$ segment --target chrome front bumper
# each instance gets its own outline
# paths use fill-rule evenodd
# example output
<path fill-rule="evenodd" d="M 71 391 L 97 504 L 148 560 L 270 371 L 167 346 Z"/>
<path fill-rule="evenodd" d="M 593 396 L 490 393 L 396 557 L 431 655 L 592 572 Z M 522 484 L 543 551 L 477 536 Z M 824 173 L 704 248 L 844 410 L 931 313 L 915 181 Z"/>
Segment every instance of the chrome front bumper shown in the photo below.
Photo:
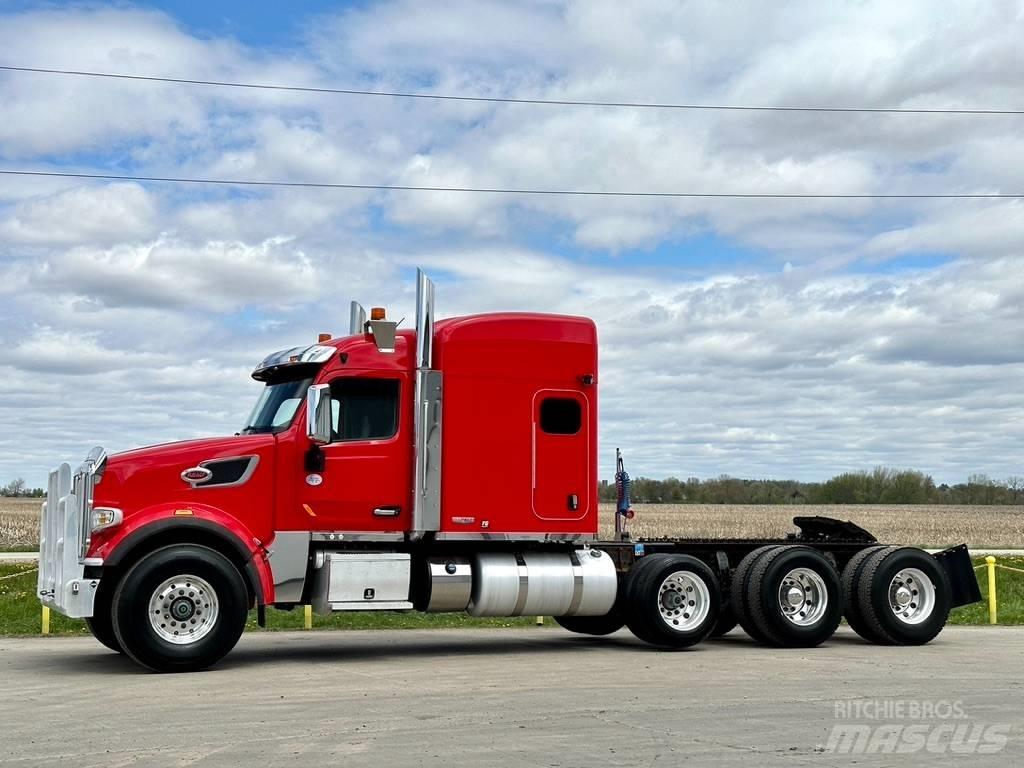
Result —
<path fill-rule="evenodd" d="M 100 447 L 95 447 L 73 475 L 68 464 L 63 463 L 49 475 L 46 501 L 42 505 L 38 580 L 37 591 L 43 604 L 67 616 L 75 618 L 91 617 L 99 579 L 84 579 L 85 558 L 90 542 L 92 519 L 93 489 L 105 466 L 106 452 Z"/>

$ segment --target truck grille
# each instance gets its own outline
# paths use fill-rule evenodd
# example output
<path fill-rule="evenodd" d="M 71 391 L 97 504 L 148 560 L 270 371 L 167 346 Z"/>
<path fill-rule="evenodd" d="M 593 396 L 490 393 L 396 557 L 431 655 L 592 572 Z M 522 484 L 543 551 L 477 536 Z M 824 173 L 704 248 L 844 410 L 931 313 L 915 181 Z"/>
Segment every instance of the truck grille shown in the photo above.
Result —
<path fill-rule="evenodd" d="M 37 587 L 40 599 L 44 604 L 68 616 L 85 617 L 92 615 L 92 605 L 98 580 L 84 580 L 84 559 L 90 543 L 93 487 L 105 464 L 106 452 L 98 446 L 91 451 L 83 464 L 73 473 L 66 462 L 50 473 L 46 500 L 42 505 L 38 580 Z"/>

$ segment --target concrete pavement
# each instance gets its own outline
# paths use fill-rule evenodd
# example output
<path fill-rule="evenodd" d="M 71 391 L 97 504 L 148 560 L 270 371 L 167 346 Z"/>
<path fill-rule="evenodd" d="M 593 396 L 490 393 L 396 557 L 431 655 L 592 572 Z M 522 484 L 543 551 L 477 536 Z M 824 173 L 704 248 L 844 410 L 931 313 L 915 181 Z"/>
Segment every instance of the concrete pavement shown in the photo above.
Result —
<path fill-rule="evenodd" d="M 998 627 L 947 628 L 936 642 L 920 649 L 867 646 L 844 628 L 824 647 L 807 650 L 761 649 L 739 633 L 676 654 L 650 650 L 623 632 L 603 640 L 545 629 L 249 633 L 222 663 L 203 674 L 151 675 L 86 638 L 0 639 L 0 766 L 211 766 L 344 765 L 348 768 L 435 765 L 464 768 L 491 766 L 720 766 L 945 765 L 967 760 L 973 768 L 1024 763 L 1024 630 Z M 906 754 L 840 754 L 826 750 L 834 725 L 865 724 L 872 728 L 919 724 L 929 734 L 948 721 L 939 716 L 957 702 L 960 724 L 987 729 L 996 747 L 1001 732 L 1009 740 L 998 754 L 952 754 L 949 734 L 938 734 L 933 753 L 926 748 Z M 907 711 L 888 711 L 882 718 L 846 719 L 859 699 L 876 703 L 907 701 L 935 710 L 934 717 L 909 721 Z"/>

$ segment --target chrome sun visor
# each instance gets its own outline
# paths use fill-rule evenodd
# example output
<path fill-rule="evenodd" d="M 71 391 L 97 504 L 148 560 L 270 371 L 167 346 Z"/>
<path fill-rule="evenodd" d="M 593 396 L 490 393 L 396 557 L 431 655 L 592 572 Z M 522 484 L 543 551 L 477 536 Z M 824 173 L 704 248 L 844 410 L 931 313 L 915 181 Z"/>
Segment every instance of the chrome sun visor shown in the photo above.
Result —
<path fill-rule="evenodd" d="M 334 347 L 317 344 L 306 347 L 296 347 L 275 352 L 264 359 L 255 369 L 252 374 L 252 378 L 261 381 L 268 379 L 276 372 L 289 366 L 310 365 L 320 365 L 328 361 L 336 351 Z"/>

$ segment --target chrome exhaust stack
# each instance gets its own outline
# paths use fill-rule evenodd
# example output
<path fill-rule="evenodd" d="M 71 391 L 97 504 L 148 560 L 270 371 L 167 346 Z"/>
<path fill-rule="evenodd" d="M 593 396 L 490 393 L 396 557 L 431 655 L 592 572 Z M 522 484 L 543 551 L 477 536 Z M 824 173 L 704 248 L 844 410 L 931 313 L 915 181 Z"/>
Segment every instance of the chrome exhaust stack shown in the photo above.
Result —
<path fill-rule="evenodd" d="M 410 539 L 415 540 L 440 529 L 441 437 L 442 376 L 440 372 L 432 369 L 434 326 L 434 285 L 421 269 L 417 269 L 416 314 L 416 366 L 414 447 L 415 464 L 413 518 Z"/>

